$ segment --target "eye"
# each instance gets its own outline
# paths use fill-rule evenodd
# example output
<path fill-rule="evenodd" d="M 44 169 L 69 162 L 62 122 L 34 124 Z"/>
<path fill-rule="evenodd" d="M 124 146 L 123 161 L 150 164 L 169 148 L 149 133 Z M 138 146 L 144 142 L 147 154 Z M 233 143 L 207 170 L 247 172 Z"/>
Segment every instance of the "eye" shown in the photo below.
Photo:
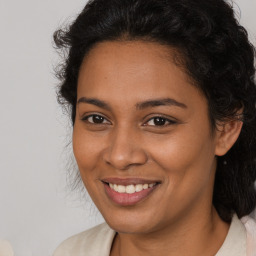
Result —
<path fill-rule="evenodd" d="M 110 124 L 110 123 L 107 119 L 100 115 L 94 114 L 92 115 L 86 116 L 82 118 L 83 121 L 87 121 L 88 123 L 95 124 Z"/>
<path fill-rule="evenodd" d="M 146 125 L 153 126 L 166 126 L 171 124 L 175 124 L 176 122 L 166 118 L 158 116 L 159 117 L 154 117 L 149 120 L 146 124 Z"/>

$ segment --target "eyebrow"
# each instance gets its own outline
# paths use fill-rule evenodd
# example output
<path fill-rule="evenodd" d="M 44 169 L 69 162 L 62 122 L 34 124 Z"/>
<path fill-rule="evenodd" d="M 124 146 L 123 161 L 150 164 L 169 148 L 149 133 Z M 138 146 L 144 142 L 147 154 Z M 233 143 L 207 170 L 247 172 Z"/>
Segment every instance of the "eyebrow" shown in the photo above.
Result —
<path fill-rule="evenodd" d="M 161 99 L 154 99 L 146 101 L 139 103 L 136 104 L 136 108 L 140 110 L 150 107 L 165 106 L 175 106 L 183 108 L 187 108 L 187 106 L 183 103 L 177 101 L 171 98 L 165 98 Z"/>
<path fill-rule="evenodd" d="M 187 108 L 187 106 L 183 103 L 177 101 L 171 98 L 165 98 L 161 99 L 153 99 L 137 103 L 136 105 L 136 109 L 141 110 L 145 109 L 145 108 L 161 106 L 175 106 L 183 108 Z M 81 97 L 77 102 L 77 104 L 81 103 L 85 103 L 94 105 L 96 106 L 110 111 L 111 109 L 110 105 L 108 104 L 104 101 L 98 99 L 92 98 Z"/>
<path fill-rule="evenodd" d="M 85 103 L 94 105 L 101 108 L 108 110 L 111 110 L 111 108 L 107 103 L 103 101 L 98 99 L 92 98 L 81 97 L 77 102 L 77 104 L 81 103 Z"/>

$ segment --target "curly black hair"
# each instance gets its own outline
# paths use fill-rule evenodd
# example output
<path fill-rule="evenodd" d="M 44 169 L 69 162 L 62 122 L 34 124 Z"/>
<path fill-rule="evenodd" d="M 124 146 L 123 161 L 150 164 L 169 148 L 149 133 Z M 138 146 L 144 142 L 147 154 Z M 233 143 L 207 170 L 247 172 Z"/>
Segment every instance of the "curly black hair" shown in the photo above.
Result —
<path fill-rule="evenodd" d="M 235 17 L 233 5 L 223 0 L 105 0 L 90 0 L 82 11 L 72 24 L 66 28 L 57 30 L 54 34 L 54 40 L 56 48 L 67 52 L 65 60 L 56 72 L 60 82 L 58 89 L 58 98 L 59 102 L 71 108 L 71 119 L 74 125 L 76 112 L 78 74 L 82 62 L 87 53 L 99 42 L 108 41 L 122 41 L 143 40 L 168 45 L 181 53 L 181 59 L 177 65 L 181 65 L 193 80 L 195 85 L 202 91 L 208 100 L 210 121 L 214 130 L 219 121 L 242 119 L 243 127 L 238 140 L 225 156 L 218 157 L 213 198 L 213 203 L 220 217 L 229 223 L 234 212 L 240 217 L 250 213 L 256 207 L 256 191 L 255 187 L 256 173 L 256 91 L 254 58 L 256 49 L 250 44 L 246 30 L 239 24 Z M 243 115 L 237 115 L 238 110 L 243 110 Z"/>

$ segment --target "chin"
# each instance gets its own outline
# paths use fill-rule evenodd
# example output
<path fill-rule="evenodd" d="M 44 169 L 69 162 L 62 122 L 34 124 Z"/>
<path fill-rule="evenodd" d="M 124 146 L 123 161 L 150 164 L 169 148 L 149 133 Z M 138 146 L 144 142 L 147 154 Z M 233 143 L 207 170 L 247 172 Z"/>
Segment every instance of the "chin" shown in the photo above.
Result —
<path fill-rule="evenodd" d="M 103 216 L 110 227 L 114 230 L 119 233 L 130 233 L 130 234 L 134 233 L 138 234 L 143 233 L 147 233 L 153 230 L 152 216 L 145 216 L 145 214 L 132 214 L 127 208 L 127 213 L 119 213 L 121 212 L 114 214 L 113 212 L 107 216 L 103 214 Z"/>
<path fill-rule="evenodd" d="M 137 223 L 125 222 L 124 221 L 120 223 L 119 221 L 119 223 L 111 221 L 112 222 L 107 222 L 110 227 L 114 230 L 119 233 L 134 234 L 139 234 L 146 233 L 150 232 L 150 229 L 146 229 L 145 230 L 145 226 Z M 148 224 L 147 227 L 148 228 Z"/>

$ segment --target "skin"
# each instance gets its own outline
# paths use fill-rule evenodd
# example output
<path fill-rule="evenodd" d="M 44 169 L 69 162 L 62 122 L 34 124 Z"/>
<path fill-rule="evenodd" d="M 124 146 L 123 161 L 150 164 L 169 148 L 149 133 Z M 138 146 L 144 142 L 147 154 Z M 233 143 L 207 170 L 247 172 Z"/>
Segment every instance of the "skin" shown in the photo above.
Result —
<path fill-rule="evenodd" d="M 242 124 L 234 121 L 222 124 L 217 131 L 212 131 L 209 119 L 207 101 L 203 94 L 193 85 L 185 72 L 174 64 L 171 57 L 176 52 L 172 48 L 155 43 L 136 42 L 105 42 L 97 44 L 84 59 L 80 69 L 77 92 L 78 98 L 77 111 L 73 134 L 73 148 L 83 182 L 94 202 L 110 227 L 118 232 L 112 245 L 111 256 L 140 255 L 186 256 L 191 255 L 215 255 L 224 241 L 228 231 L 229 225 L 221 220 L 212 204 L 212 198 L 217 155 L 223 155 L 228 151 L 238 137 Z M 121 206 L 113 202 L 106 194 L 102 180 L 110 177 L 127 178 L 132 177 L 159 181 L 160 183 L 152 193 L 140 202 L 130 206 Z M 145 105 L 140 108 L 142 102 L 167 98 L 173 99 L 183 105 L 164 103 L 160 106 Z M 157 125 L 155 117 L 164 117 L 162 125 Z M 93 122 L 98 118 L 100 123 Z"/>

